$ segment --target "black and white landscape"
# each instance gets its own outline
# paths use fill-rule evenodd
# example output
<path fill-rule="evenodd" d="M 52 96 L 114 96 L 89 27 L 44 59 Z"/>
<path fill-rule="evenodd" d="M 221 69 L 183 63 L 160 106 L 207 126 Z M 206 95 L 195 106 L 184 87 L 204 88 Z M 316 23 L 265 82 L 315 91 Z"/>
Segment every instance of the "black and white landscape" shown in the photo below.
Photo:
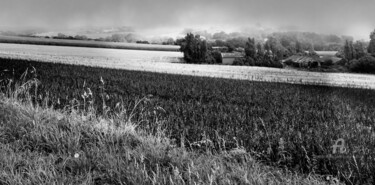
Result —
<path fill-rule="evenodd" d="M 232 1 L 133 0 L 33 0 L 25 1 L 1 0 L 0 5 L 0 184 L 375 184 L 375 178 L 375 59 L 375 1 L 324 0 L 236 0 Z"/>

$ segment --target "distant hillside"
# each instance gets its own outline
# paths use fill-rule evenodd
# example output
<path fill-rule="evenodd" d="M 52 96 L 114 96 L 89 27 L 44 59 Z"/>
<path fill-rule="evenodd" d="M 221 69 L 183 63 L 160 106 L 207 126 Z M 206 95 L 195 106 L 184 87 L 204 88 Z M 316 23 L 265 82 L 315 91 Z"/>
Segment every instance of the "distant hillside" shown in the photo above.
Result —
<path fill-rule="evenodd" d="M 26 37 L 6 36 L 0 36 L 0 43 L 7 43 L 26 44 L 45 45 L 68 46 L 82 47 L 105 48 L 122 49 L 143 50 L 166 51 L 179 51 L 179 46 L 171 45 L 166 45 L 146 44 L 124 43 L 107 42 L 95 41 L 71 40 L 63 39 L 56 39 L 38 38 Z"/>

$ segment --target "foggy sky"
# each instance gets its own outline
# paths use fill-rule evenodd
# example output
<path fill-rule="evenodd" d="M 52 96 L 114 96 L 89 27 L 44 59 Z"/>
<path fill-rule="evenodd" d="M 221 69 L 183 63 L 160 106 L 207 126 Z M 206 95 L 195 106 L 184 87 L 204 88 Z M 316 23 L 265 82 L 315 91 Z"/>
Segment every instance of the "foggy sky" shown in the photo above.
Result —
<path fill-rule="evenodd" d="M 180 30 L 181 32 L 184 28 L 203 29 L 216 29 L 230 32 L 242 30 L 248 28 L 269 28 L 284 31 L 307 31 L 330 34 L 350 35 L 357 39 L 369 39 L 369 33 L 375 29 L 375 11 L 371 9 L 375 8 L 375 0 L 189 0 L 70 0 L 0 0 L 0 27 L 24 28 L 31 27 L 40 27 L 48 29 L 69 29 L 90 26 L 132 26 L 138 31 L 150 34 L 158 34 Z"/>

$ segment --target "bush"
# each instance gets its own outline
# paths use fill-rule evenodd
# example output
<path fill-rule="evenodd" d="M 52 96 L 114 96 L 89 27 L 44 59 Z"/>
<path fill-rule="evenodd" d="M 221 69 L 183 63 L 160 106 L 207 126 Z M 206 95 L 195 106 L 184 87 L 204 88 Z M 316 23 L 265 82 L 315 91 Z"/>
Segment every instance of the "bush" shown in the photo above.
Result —
<path fill-rule="evenodd" d="M 349 66 L 350 71 L 354 72 L 365 73 L 374 73 L 375 75 L 375 58 L 371 56 L 367 56 L 360 58 L 358 61 L 354 59 L 355 60 L 350 61 Z"/>
<path fill-rule="evenodd" d="M 217 51 L 212 51 L 212 53 L 211 53 L 213 58 L 215 59 L 215 63 L 222 63 L 222 59 L 221 52 Z"/>
<path fill-rule="evenodd" d="M 241 66 L 245 64 L 246 60 L 245 58 L 235 58 L 233 64 L 231 65 L 234 65 Z"/>
<path fill-rule="evenodd" d="M 272 61 L 271 60 L 270 65 L 269 67 L 282 68 L 283 68 L 283 64 L 279 61 Z"/>
<path fill-rule="evenodd" d="M 235 58 L 235 59 L 232 65 L 236 65 L 240 66 L 244 65 L 249 66 L 253 66 L 270 67 L 279 68 L 283 68 L 283 64 L 279 61 L 268 60 L 266 59 L 254 60 L 254 59 L 250 57 L 246 57 L 244 58 Z"/>
<path fill-rule="evenodd" d="M 255 60 L 253 58 L 247 57 L 245 59 L 245 65 L 250 66 L 255 66 Z"/>
<path fill-rule="evenodd" d="M 335 64 L 339 65 L 344 66 L 348 65 L 348 61 L 347 60 L 343 58 L 344 59 L 342 59 Z"/>
<path fill-rule="evenodd" d="M 218 62 L 217 61 L 214 57 L 211 52 L 207 52 L 203 63 L 202 61 L 202 63 L 214 64 Z"/>
<path fill-rule="evenodd" d="M 333 60 L 331 59 L 326 59 L 326 61 L 325 59 L 323 63 L 322 61 L 322 66 L 332 66 L 333 64 Z"/>

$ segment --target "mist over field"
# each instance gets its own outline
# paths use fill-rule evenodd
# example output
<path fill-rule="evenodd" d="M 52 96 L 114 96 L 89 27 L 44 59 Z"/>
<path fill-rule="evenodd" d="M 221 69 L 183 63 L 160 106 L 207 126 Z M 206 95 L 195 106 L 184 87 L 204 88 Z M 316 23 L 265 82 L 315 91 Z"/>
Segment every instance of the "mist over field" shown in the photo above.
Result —
<path fill-rule="evenodd" d="M 222 1 L 224 0 L 215 1 L 211 0 L 205 1 L 191 0 L 193 1 L 145 0 L 136 1 L 130 0 L 121 1 L 115 0 L 104 1 L 96 0 L 68 0 L 64 1 L 50 0 L 38 0 L 24 1 L 2 0 L 0 8 L 0 30 L 7 30 L 40 29 L 44 32 L 53 31 L 85 29 L 103 27 L 107 28 L 128 26 L 134 28 L 135 32 L 145 36 L 164 36 L 177 37 L 186 29 L 214 32 L 241 32 L 250 33 L 281 31 L 300 31 L 315 32 L 325 34 L 350 35 L 357 39 L 369 40 L 368 34 L 373 30 L 375 13 L 372 9 L 375 5 L 375 1 L 371 0 L 354 1 L 350 0 L 332 1 L 318 0 L 314 1 L 300 0 L 264 0 L 260 1 L 250 0 Z"/>

